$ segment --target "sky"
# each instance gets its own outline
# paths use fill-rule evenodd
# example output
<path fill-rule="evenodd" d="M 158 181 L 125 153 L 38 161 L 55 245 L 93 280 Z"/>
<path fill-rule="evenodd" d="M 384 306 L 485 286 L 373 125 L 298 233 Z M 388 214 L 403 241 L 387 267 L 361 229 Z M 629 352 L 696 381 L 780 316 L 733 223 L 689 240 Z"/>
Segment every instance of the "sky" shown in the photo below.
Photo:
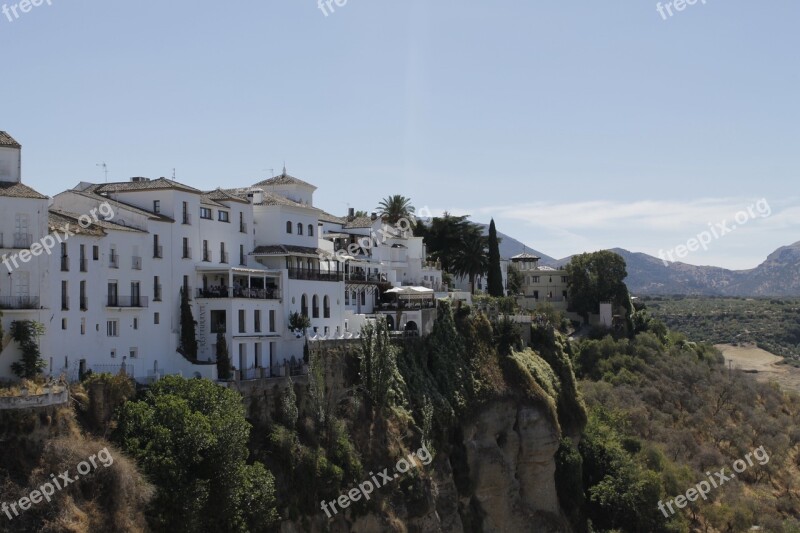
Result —
<path fill-rule="evenodd" d="M 752 269 L 778 247 L 800 241 L 800 149 L 800 2 L 792 1 L 699 0 L 680 11 L 649 0 L 595 1 L 352 0 L 320 10 L 317 0 L 214 2 L 195 0 L 119 2 L 47 0 L 23 14 L 16 0 L 0 0 L 0 47 L 5 51 L 0 67 L 0 126 L 23 145 L 23 182 L 51 196 L 82 181 L 103 182 L 105 161 L 110 181 L 166 176 L 201 189 L 249 185 L 283 170 L 319 187 L 314 204 L 340 216 L 350 207 L 372 211 L 383 197 L 403 193 L 419 209 L 469 215 L 479 223 L 494 218 L 499 230 L 554 258 L 615 246 L 656 255 L 673 251 L 707 231 L 722 227 L 704 248 L 687 253 L 682 262 Z"/>

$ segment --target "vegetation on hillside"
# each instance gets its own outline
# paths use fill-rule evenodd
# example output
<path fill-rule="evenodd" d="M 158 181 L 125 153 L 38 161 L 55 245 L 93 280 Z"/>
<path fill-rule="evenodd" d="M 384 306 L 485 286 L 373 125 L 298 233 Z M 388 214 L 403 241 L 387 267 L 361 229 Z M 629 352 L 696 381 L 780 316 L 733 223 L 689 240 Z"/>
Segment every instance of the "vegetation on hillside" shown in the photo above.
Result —
<path fill-rule="evenodd" d="M 800 362 L 800 299 L 762 299 L 695 297 L 642 297 L 652 315 L 663 321 L 670 328 L 685 334 L 690 340 L 715 344 L 753 344 L 774 354 Z"/>

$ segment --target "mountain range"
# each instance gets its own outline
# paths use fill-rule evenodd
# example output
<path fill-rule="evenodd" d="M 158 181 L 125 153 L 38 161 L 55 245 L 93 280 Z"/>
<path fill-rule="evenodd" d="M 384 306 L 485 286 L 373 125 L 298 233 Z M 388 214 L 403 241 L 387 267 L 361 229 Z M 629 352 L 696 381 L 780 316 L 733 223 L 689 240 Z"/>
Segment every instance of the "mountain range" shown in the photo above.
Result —
<path fill-rule="evenodd" d="M 800 297 L 800 241 L 778 249 L 767 257 L 765 261 L 755 268 L 746 270 L 732 270 L 711 266 L 696 266 L 678 262 L 666 266 L 662 260 L 656 257 L 619 248 L 610 249 L 626 260 L 628 276 L 626 282 L 632 295 L 689 295 L 755 297 Z M 556 259 L 533 249 L 512 237 L 499 232 L 501 257 L 509 258 L 525 251 L 541 257 L 541 265 L 556 266 L 567 264 L 571 257 Z"/>

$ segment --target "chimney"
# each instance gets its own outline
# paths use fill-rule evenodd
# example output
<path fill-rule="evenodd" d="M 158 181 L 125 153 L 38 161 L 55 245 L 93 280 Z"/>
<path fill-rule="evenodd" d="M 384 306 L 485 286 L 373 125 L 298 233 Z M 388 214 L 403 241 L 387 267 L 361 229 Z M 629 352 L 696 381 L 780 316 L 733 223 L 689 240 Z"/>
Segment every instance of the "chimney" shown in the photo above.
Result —
<path fill-rule="evenodd" d="M 353 208 L 349 208 L 348 213 L 348 220 L 353 220 L 355 216 L 355 209 Z"/>

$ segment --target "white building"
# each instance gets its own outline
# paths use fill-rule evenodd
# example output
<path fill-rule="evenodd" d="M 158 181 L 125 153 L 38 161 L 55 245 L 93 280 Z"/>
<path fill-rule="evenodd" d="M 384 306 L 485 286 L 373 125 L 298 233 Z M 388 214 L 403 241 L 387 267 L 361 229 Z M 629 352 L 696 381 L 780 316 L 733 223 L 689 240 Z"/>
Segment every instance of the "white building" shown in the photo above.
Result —
<path fill-rule="evenodd" d="M 45 325 L 46 333 L 40 343 L 48 374 L 77 378 L 80 371 L 115 372 L 123 368 L 142 382 L 172 373 L 215 379 L 218 336 L 224 339 L 233 364 L 245 380 L 279 374 L 288 362 L 301 362 L 305 340 L 288 326 L 289 313 L 298 312 L 310 318 L 310 339 L 352 338 L 370 317 L 386 314 L 394 329 L 428 333 L 435 317 L 435 297 L 443 294 L 442 273 L 427 262 L 423 240 L 401 230 L 384 239 L 375 237 L 383 228 L 379 218 L 335 217 L 313 206 L 316 187 L 285 173 L 247 187 L 204 191 L 167 179 L 134 178 L 126 182 L 99 184 L 82 183 L 53 197 L 48 209 L 48 198 L 20 183 L 21 147 L 7 133 L 0 134 L 0 218 L 0 242 L 8 264 L 7 283 L 0 283 L 0 300 L 6 332 L 13 320 L 35 320 Z M 180 350 L 181 293 L 187 294 L 196 325 L 197 353 L 194 359 Z M 11 377 L 10 364 L 20 358 L 16 344 L 5 339 L 0 357 L 0 378 Z M 64 228 L 71 228 L 49 254 L 34 254 L 35 244 L 47 235 L 64 235 Z M 108 214 L 84 225 L 88 213 Z"/>
<path fill-rule="evenodd" d="M 566 311 L 568 304 L 568 291 L 569 281 L 568 274 L 565 270 L 539 265 L 540 258 L 532 254 L 525 252 L 511 258 L 511 268 L 516 269 L 522 277 L 522 294 L 516 295 L 519 303 L 523 308 L 534 310 L 539 304 L 546 303 L 552 304 L 556 309 Z"/>

